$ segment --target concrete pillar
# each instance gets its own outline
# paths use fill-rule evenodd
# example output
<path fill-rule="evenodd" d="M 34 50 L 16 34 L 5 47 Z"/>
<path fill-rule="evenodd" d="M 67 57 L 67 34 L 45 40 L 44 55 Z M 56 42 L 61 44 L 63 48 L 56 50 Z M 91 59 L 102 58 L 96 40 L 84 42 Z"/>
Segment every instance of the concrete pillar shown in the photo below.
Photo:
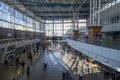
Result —
<path fill-rule="evenodd" d="M 89 25 L 92 26 L 92 0 L 90 0 L 90 18 Z"/>
<path fill-rule="evenodd" d="M 74 32 L 73 37 L 74 39 L 78 39 L 79 35 L 79 30 L 73 30 L 73 34 Z"/>
<path fill-rule="evenodd" d="M 92 25 L 94 25 L 94 23 L 95 17 L 94 19 L 95 15 L 94 17 L 95 5 L 95 0 L 93 0 L 92 5 L 93 3 L 92 10 Z"/>
<path fill-rule="evenodd" d="M 53 37 L 54 35 L 54 19 L 53 21 Z"/>
<path fill-rule="evenodd" d="M 62 35 L 64 35 L 64 20 L 62 20 Z"/>
<path fill-rule="evenodd" d="M 101 28 L 103 27 L 99 26 L 90 26 L 92 27 L 88 27 L 88 37 L 91 43 L 94 43 L 92 42 L 96 41 L 96 35 L 99 33 L 101 33 Z"/>
<path fill-rule="evenodd" d="M 101 4 L 101 0 L 99 0 L 99 7 L 98 11 L 99 9 L 98 16 L 98 24 L 100 27 L 100 12 Z"/>
<path fill-rule="evenodd" d="M 75 30 L 75 12 L 74 14 L 73 21 L 73 26 Z"/>
<path fill-rule="evenodd" d="M 100 26 L 100 10 L 99 12 L 101 4 L 101 0 L 90 0 L 90 20 L 89 25 L 92 26 Z"/>
<path fill-rule="evenodd" d="M 77 15 L 77 28 L 78 30 L 79 22 L 79 12 Z"/>

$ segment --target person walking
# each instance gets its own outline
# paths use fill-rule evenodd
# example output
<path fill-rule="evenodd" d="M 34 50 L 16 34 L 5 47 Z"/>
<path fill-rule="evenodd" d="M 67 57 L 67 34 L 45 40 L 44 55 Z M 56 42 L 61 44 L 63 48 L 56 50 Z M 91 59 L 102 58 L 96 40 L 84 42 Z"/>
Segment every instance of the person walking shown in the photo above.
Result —
<path fill-rule="evenodd" d="M 15 78 L 12 79 L 15 80 Z"/>
<path fill-rule="evenodd" d="M 17 57 L 15 61 L 15 65 L 18 66 L 19 62 L 19 57 Z"/>
<path fill-rule="evenodd" d="M 5 59 L 4 64 L 7 65 L 8 65 L 8 61 L 9 60 Z"/>
<path fill-rule="evenodd" d="M 25 66 L 25 62 L 23 60 L 21 64 L 22 66 L 23 69 Z"/>
<path fill-rule="evenodd" d="M 45 68 L 47 72 L 47 63 L 45 63 Z"/>
<path fill-rule="evenodd" d="M 83 80 L 83 73 L 81 72 L 79 76 L 79 80 Z"/>
<path fill-rule="evenodd" d="M 68 71 L 67 71 L 65 75 L 66 75 L 66 80 L 69 80 L 70 75 Z"/>
<path fill-rule="evenodd" d="M 64 71 L 62 74 L 62 79 L 65 80 L 66 75 Z"/>
<path fill-rule="evenodd" d="M 31 67 L 27 66 L 27 78 L 30 74 L 30 68 Z"/>
<path fill-rule="evenodd" d="M 11 78 L 13 79 L 9 79 L 12 80 L 17 80 L 15 78 Z"/>
<path fill-rule="evenodd" d="M 43 71 L 45 71 L 45 63 L 43 63 Z"/>
<path fill-rule="evenodd" d="M 21 64 L 22 66 L 22 73 L 24 73 L 25 63 L 23 60 Z"/>
<path fill-rule="evenodd" d="M 43 65 L 43 71 L 47 71 L 47 64 L 48 66 L 47 62 L 44 62 Z"/>
<path fill-rule="evenodd" d="M 29 55 L 30 62 L 32 66 L 32 60 L 33 58 L 31 52 Z"/>

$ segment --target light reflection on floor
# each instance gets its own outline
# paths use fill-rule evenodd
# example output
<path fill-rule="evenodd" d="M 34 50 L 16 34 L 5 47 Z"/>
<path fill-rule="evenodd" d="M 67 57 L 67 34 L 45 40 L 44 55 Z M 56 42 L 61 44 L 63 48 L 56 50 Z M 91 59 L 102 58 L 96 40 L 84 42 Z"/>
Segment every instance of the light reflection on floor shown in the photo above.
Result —
<path fill-rule="evenodd" d="M 69 70 L 69 69 L 73 70 L 77 65 L 78 69 L 77 72 L 74 72 L 75 75 L 79 75 L 80 71 L 81 73 L 84 68 L 84 71 L 85 74 L 89 74 L 89 72 L 87 70 L 88 67 L 84 64 L 83 63 L 79 57 L 79 56 L 75 59 L 73 55 L 71 54 L 63 54 L 63 56 L 60 52 L 60 50 L 55 53 L 53 53 L 56 57 L 61 59 L 62 60 L 62 64 Z M 100 71 L 96 70 L 95 73 L 98 73 Z"/>
<path fill-rule="evenodd" d="M 57 64 L 57 62 L 51 53 L 49 55 L 50 59 L 54 66 L 55 65 Z"/>
<path fill-rule="evenodd" d="M 82 60 L 78 55 L 77 58 L 74 58 L 74 55 L 65 53 L 66 54 L 61 54 L 61 50 L 55 49 L 57 50 L 53 49 L 55 50 L 49 54 L 50 60 L 51 60 L 53 65 L 56 65 L 58 61 L 67 69 L 65 70 L 69 70 L 70 72 L 70 70 L 74 72 L 72 73 L 74 73 L 74 75 L 78 76 L 80 73 L 84 71 L 85 76 L 86 75 L 89 74 L 86 64 L 85 63 L 84 65 Z M 77 66 L 78 69 L 77 72 L 75 72 L 73 71 L 75 67 Z M 98 73 L 98 70 L 96 70 L 95 73 Z M 58 69 L 61 70 L 63 69 Z"/>

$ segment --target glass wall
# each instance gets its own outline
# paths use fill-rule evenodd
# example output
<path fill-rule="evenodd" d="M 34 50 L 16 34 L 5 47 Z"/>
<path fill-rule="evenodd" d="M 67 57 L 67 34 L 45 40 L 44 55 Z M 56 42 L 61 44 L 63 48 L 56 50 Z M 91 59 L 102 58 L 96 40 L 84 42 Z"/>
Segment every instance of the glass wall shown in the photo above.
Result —
<path fill-rule="evenodd" d="M 70 35 L 72 32 L 74 28 L 73 25 L 73 23 L 66 23 L 68 22 L 64 23 L 64 35 Z"/>
<path fill-rule="evenodd" d="M 45 28 L 46 36 L 60 36 L 69 35 L 70 36 L 73 31 L 74 27 L 73 21 L 71 20 L 59 20 L 55 21 L 51 20 L 52 21 L 48 20 L 50 21 L 46 21 Z M 79 21 L 78 28 L 80 31 L 81 32 L 86 32 L 86 28 L 87 30 L 86 25 L 86 20 L 84 19 L 80 20 Z"/>
<path fill-rule="evenodd" d="M 63 27 L 62 23 L 55 23 L 54 26 L 54 36 L 62 36 L 63 34 Z"/>
<path fill-rule="evenodd" d="M 53 24 L 45 24 L 45 31 L 47 36 L 53 36 Z"/>
<path fill-rule="evenodd" d="M 15 10 L 6 4 L 1 2 L 0 3 L 0 27 L 8 28 L 13 29 L 22 30 L 36 32 L 43 32 L 44 30 L 44 23 L 42 22 L 40 22 L 36 20 L 31 18 L 32 17 L 27 16 L 24 14 L 16 10 Z"/>

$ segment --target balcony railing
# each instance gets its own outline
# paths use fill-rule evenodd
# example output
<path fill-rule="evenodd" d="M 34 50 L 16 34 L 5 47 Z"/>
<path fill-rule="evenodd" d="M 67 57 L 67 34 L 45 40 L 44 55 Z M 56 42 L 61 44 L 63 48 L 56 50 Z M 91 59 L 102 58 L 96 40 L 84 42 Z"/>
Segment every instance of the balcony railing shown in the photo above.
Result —
<path fill-rule="evenodd" d="M 13 42 L 25 40 L 36 39 L 31 37 L 30 37 L 28 38 L 17 38 L 5 39 L 0 39 L 0 44 Z"/>
<path fill-rule="evenodd" d="M 112 40 L 108 39 L 107 40 L 105 39 L 101 39 L 90 42 L 89 39 L 76 39 L 78 40 L 74 39 L 72 40 L 74 40 L 85 43 L 92 44 L 98 46 L 106 47 L 109 48 L 116 49 L 120 50 L 120 39 L 116 39 Z"/>

